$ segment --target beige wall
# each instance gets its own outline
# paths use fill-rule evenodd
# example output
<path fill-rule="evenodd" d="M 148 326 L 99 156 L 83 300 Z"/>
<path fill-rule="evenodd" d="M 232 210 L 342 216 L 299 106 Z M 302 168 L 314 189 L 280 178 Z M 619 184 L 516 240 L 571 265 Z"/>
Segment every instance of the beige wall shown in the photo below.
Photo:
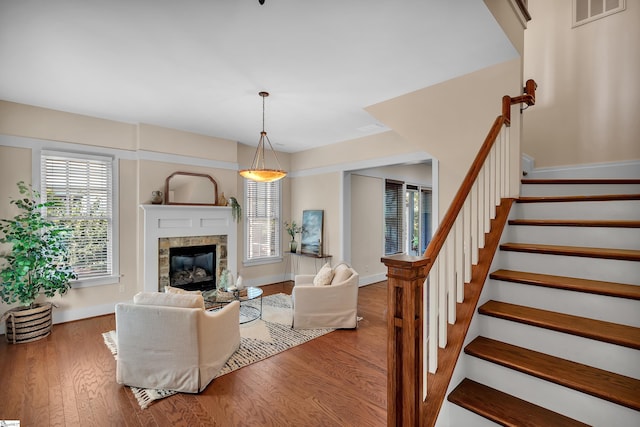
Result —
<path fill-rule="evenodd" d="M 397 133 L 393 131 L 388 131 L 377 134 L 316 148 L 292 154 L 291 159 L 291 164 L 294 172 L 343 164 L 346 165 L 356 162 L 389 157 L 405 153 L 411 154 L 416 149 Z"/>
<path fill-rule="evenodd" d="M 442 218 L 497 116 L 501 114 L 501 100 L 504 95 L 517 96 L 522 92 L 521 61 L 517 59 L 480 70 L 373 106 L 368 109 L 377 119 L 392 128 L 413 146 L 413 150 L 424 150 L 439 160 L 439 214 Z M 511 145 L 513 159 L 519 159 L 519 116 L 515 107 L 512 114 Z M 519 172 L 514 170 L 511 178 L 513 191 L 517 191 Z"/>
<path fill-rule="evenodd" d="M 384 188 L 384 180 L 380 178 L 351 174 L 351 181 L 351 266 L 364 278 L 371 275 L 383 274 L 387 271 L 380 260 L 384 253 L 384 212 L 383 208 Z"/>
<path fill-rule="evenodd" d="M 575 28 L 571 28 L 571 1 L 529 0 L 529 8 L 532 19 L 525 33 L 525 77 L 536 79 L 538 86 L 536 106 L 525 113 L 522 151 L 535 159 L 535 167 L 547 167 L 640 159 L 640 37 L 640 1 L 626 1 L 627 10 Z"/>
<path fill-rule="evenodd" d="M 344 259 L 342 251 L 341 220 L 340 214 L 341 200 L 342 172 L 329 173 L 305 177 L 298 177 L 291 179 L 291 207 L 289 220 L 295 220 L 299 225 L 302 221 L 303 210 L 324 210 L 323 234 L 323 253 L 332 255 L 331 263 L 334 265 Z M 308 274 L 315 273 L 316 269 L 320 264 L 315 260 L 302 257 L 292 261 L 297 268 L 298 273 Z M 290 239 L 285 235 L 285 244 Z"/>
<path fill-rule="evenodd" d="M 56 141 L 72 142 L 95 146 L 115 148 L 129 150 L 134 149 L 136 144 L 136 125 L 68 113 L 0 100 L 0 134 L 12 135 Z"/>
<path fill-rule="evenodd" d="M 134 294 L 142 289 L 142 214 L 140 204 L 149 203 L 151 192 L 155 190 L 163 191 L 166 177 L 177 170 L 209 174 L 217 181 L 219 193 L 224 192 L 226 197 L 233 196 L 241 197 L 237 172 L 233 169 L 183 164 L 184 156 L 191 156 L 201 164 L 203 159 L 224 164 L 236 164 L 236 143 L 220 139 L 148 125 L 133 125 L 8 102 L 0 101 L 0 134 L 31 138 L 41 147 L 81 151 L 107 153 L 116 156 L 119 169 L 119 264 L 121 277 L 119 283 L 115 284 L 74 289 L 62 297 L 56 297 L 52 299 L 59 307 L 56 312 L 57 321 L 85 317 L 112 311 L 114 303 L 132 298 Z M 32 182 L 32 149 L 0 145 L 0 218 L 9 217 L 15 214 L 6 202 L 9 196 L 18 195 L 15 183 L 21 180 Z M 158 153 L 157 160 L 138 159 L 138 149 Z M 34 142 L 16 139 L 17 143 L 30 144 Z M 0 312 L 4 312 L 6 308 L 0 305 Z"/>

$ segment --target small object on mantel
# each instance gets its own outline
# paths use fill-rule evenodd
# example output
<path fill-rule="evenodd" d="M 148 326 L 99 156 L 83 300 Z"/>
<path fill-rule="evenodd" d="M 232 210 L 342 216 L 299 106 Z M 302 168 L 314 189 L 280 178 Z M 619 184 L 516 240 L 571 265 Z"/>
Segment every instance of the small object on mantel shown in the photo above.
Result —
<path fill-rule="evenodd" d="M 163 193 L 160 191 L 152 191 L 151 203 L 154 204 L 162 204 L 163 200 Z"/>
<path fill-rule="evenodd" d="M 221 194 L 218 198 L 217 203 L 218 206 L 227 206 L 227 202 L 228 202 L 224 194 L 224 192 L 221 192 Z"/>

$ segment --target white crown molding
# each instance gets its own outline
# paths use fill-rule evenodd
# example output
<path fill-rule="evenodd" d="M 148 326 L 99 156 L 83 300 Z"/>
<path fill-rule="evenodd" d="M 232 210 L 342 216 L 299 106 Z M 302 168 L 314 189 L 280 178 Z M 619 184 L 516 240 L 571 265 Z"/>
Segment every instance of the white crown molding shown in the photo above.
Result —
<path fill-rule="evenodd" d="M 415 164 L 424 162 L 428 160 L 433 160 L 433 156 L 426 152 L 425 151 L 415 152 L 358 161 L 343 163 L 291 172 L 287 175 L 292 178 L 319 175 L 330 173 L 350 171 L 395 165 L 408 164 Z"/>
<path fill-rule="evenodd" d="M 240 170 L 238 163 L 206 159 L 195 157 L 173 154 L 156 152 L 144 150 L 127 150 L 58 141 L 37 139 L 17 136 L 0 134 L 0 146 L 6 146 L 18 148 L 28 148 L 36 150 L 44 150 L 42 149 L 80 152 L 94 154 L 107 154 L 119 159 L 128 160 L 146 160 L 170 163 L 182 164 L 192 166 L 199 166 L 220 169 Z"/>

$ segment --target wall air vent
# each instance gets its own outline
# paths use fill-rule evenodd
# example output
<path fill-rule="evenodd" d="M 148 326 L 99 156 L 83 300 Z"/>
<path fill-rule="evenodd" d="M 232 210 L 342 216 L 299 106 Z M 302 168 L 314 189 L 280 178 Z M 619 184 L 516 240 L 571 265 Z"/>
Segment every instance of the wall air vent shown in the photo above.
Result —
<path fill-rule="evenodd" d="M 624 11 L 626 8 L 625 0 L 572 0 L 572 28 L 600 19 L 618 12 Z"/>

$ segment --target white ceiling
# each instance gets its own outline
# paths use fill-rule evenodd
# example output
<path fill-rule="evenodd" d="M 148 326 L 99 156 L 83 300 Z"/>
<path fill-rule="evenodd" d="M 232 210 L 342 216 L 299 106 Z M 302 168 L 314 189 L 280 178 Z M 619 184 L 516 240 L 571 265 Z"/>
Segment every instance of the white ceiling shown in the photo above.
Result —
<path fill-rule="evenodd" d="M 272 94 L 266 100 L 266 130 L 277 151 L 294 152 L 379 132 L 387 129 L 363 108 L 514 57 L 516 53 L 482 0 L 266 0 L 264 6 L 253 0 L 0 0 L 0 99 L 132 123 L 146 123 L 220 137 L 256 146 L 262 124 L 262 101 L 257 92 L 265 90 Z"/>

